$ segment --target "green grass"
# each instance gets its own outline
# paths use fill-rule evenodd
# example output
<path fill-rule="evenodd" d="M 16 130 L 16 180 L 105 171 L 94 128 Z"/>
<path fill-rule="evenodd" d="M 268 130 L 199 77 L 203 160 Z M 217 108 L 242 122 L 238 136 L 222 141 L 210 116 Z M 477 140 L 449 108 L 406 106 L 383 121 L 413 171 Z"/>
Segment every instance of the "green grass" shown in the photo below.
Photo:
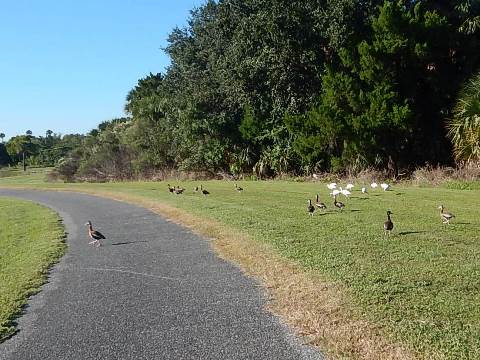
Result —
<path fill-rule="evenodd" d="M 178 196 L 168 193 L 165 183 L 144 182 L 91 184 L 44 184 L 40 178 L 17 178 L 8 181 L 0 179 L 0 185 L 15 184 L 43 188 L 97 189 L 136 195 L 175 206 L 200 217 L 214 219 L 251 236 L 257 241 L 270 244 L 281 254 L 328 279 L 342 284 L 351 298 L 355 315 L 374 323 L 391 339 L 402 343 L 427 357 L 431 354 L 440 353 L 451 359 L 480 359 L 480 190 L 464 190 L 460 187 L 446 188 L 396 186 L 390 192 L 374 191 L 368 196 L 364 196 L 356 189 L 350 199 L 345 200 L 346 208 L 342 214 L 334 210 L 325 184 L 283 182 L 239 182 L 245 189 L 243 194 L 235 193 L 232 182 L 214 181 L 202 182 L 211 193 L 208 199 L 191 191 L 199 182 L 177 182 L 188 189 L 185 195 Z M 306 214 L 306 200 L 318 192 L 329 208 L 325 214 L 316 213 L 313 219 Z M 393 210 L 392 218 L 395 225 L 393 236 L 386 238 L 382 233 L 387 209 Z M 442 204 L 457 216 L 450 225 L 442 225 L 437 207 Z M 479 189 L 476 185 L 467 188 Z"/>
<path fill-rule="evenodd" d="M 47 271 L 50 265 L 59 259 L 64 250 L 64 231 L 57 215 L 50 210 L 30 202 L 1 197 L 0 202 L 0 331 L 0 342 L 15 331 L 13 321 L 15 316 L 19 314 L 28 297 L 37 292 L 40 286 L 45 280 Z"/>

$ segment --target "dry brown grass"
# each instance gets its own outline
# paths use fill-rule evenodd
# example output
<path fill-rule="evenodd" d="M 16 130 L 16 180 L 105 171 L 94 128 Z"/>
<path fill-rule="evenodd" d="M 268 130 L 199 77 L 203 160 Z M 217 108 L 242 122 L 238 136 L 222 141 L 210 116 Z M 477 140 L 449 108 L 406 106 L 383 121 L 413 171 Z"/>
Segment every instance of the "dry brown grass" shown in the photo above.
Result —
<path fill-rule="evenodd" d="M 480 180 L 480 163 L 475 163 L 471 162 L 460 166 L 456 168 L 450 167 L 446 167 L 436 166 L 438 167 L 428 166 L 416 169 L 413 174 L 411 180 L 413 184 L 422 185 L 427 184 L 436 186 L 448 181 L 456 180 L 459 181 L 475 181 Z"/>
<path fill-rule="evenodd" d="M 265 289 L 268 296 L 268 308 L 280 317 L 299 334 L 303 336 L 306 343 L 316 346 L 331 359 L 416 359 L 414 353 L 398 344 L 392 342 L 385 338 L 377 328 L 365 321 L 358 319 L 351 313 L 349 304 L 350 300 L 340 285 L 327 281 L 317 274 L 306 271 L 294 263 L 280 256 L 268 246 L 254 241 L 247 236 L 231 230 L 222 224 L 212 220 L 201 219 L 182 210 L 138 196 L 116 192 L 97 190 L 81 190 L 81 192 L 131 203 L 145 207 L 167 218 L 171 221 L 188 227 L 197 233 L 209 238 L 213 247 L 219 256 L 238 265 L 244 273 L 258 280 Z"/>

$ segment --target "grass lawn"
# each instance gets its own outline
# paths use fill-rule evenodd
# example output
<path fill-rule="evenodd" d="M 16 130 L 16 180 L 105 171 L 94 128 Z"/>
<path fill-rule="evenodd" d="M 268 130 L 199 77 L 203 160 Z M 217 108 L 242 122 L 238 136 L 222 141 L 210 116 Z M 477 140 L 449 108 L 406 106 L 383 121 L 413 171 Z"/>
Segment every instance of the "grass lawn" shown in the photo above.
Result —
<path fill-rule="evenodd" d="M 0 197 L 0 329 L 0 342 L 14 332 L 13 322 L 14 316 L 18 314 L 30 295 L 36 293 L 45 280 L 47 271 L 50 265 L 59 259 L 64 250 L 64 231 L 57 216 L 53 211 L 30 202 Z"/>
<path fill-rule="evenodd" d="M 203 182 L 204 187 L 212 194 L 207 197 L 193 193 L 192 188 L 200 182 L 177 182 L 188 189 L 183 196 L 168 193 L 166 183 L 146 182 L 91 184 L 48 184 L 39 176 L 0 178 L 0 187 L 16 185 L 43 188 L 90 190 L 120 193 L 163 203 L 185 210 L 200 219 L 213 219 L 261 243 L 270 245 L 276 252 L 341 287 L 352 316 L 370 322 L 390 341 L 401 343 L 420 358 L 480 359 L 480 190 L 476 182 L 464 187 L 455 184 L 445 187 L 394 186 L 392 191 L 370 190 L 370 195 L 361 194 L 357 185 L 349 199 L 340 198 L 347 205 L 343 212 L 334 211 L 325 183 L 272 182 L 238 182 L 246 191 L 237 194 L 232 182 L 220 181 Z M 328 207 L 326 213 L 316 212 L 312 219 L 307 213 L 307 198 L 314 199 L 317 192 Z M 387 239 L 382 233 L 387 210 L 391 210 L 395 227 L 392 236 Z M 442 224 L 437 207 L 442 204 L 457 217 L 448 225 Z"/>

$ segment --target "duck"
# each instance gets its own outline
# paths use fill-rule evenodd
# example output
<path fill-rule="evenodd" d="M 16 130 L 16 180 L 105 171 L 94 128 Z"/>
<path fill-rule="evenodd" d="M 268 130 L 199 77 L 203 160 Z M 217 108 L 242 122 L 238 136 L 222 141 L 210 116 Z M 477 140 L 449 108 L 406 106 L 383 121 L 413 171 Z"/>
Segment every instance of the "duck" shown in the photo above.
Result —
<path fill-rule="evenodd" d="M 244 190 L 241 186 L 240 188 L 236 183 L 234 185 L 236 190 L 240 193 Z"/>
<path fill-rule="evenodd" d="M 174 193 L 178 195 L 183 193 L 185 190 L 186 189 L 179 187 L 181 186 L 176 186 L 174 189 Z"/>
<path fill-rule="evenodd" d="M 317 193 L 316 197 L 316 201 L 315 206 L 319 209 L 327 210 L 325 209 L 327 208 L 326 205 L 324 203 L 319 201 L 319 196 Z"/>
<path fill-rule="evenodd" d="M 307 210 L 310 215 L 313 216 L 314 212 L 315 212 L 315 208 L 312 204 L 312 203 L 311 199 L 308 199 L 308 203 Z"/>
<path fill-rule="evenodd" d="M 373 182 L 373 184 L 372 182 L 370 186 L 372 186 L 370 187 L 374 189 L 378 187 L 378 184 L 376 182 Z"/>
<path fill-rule="evenodd" d="M 336 183 L 331 183 L 327 185 L 327 187 L 329 190 L 333 190 L 336 189 L 337 185 Z"/>
<path fill-rule="evenodd" d="M 93 240 L 88 244 L 95 244 L 96 248 L 97 247 L 101 246 L 100 240 L 102 239 L 106 239 L 106 237 L 98 231 L 93 229 L 92 223 L 93 222 L 89 221 L 84 225 L 88 226 L 88 233 L 89 237 Z"/>
<path fill-rule="evenodd" d="M 390 190 L 390 185 L 386 183 L 383 183 L 380 185 L 383 190 L 386 191 Z"/>
<path fill-rule="evenodd" d="M 384 223 L 384 234 L 386 235 L 388 234 L 389 236 L 391 232 L 393 229 L 394 225 L 391 219 L 390 215 L 394 214 L 389 210 L 387 212 L 387 219 Z"/>
<path fill-rule="evenodd" d="M 440 216 L 444 224 L 449 224 L 449 221 L 455 217 L 456 216 L 449 212 L 444 212 L 444 208 L 445 209 L 443 205 L 441 205 L 437 208 L 440 209 Z"/>
<path fill-rule="evenodd" d="M 208 191 L 205 189 L 203 189 L 203 185 L 200 185 L 200 190 L 203 195 L 206 196 L 210 194 L 209 191 Z"/>
<path fill-rule="evenodd" d="M 341 212 L 345 206 L 342 202 L 337 202 L 336 198 L 336 194 L 334 197 L 334 206 L 338 208 Z"/>

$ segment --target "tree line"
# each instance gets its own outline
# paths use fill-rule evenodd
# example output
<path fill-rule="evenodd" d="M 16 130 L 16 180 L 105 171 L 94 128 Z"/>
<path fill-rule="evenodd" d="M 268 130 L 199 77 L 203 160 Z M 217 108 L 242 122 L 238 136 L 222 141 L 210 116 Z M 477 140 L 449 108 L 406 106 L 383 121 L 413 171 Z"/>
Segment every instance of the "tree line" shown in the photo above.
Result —
<path fill-rule="evenodd" d="M 383 168 L 409 168 L 426 164 L 451 164 L 455 161 L 475 161 L 479 159 L 480 75 L 480 2 L 476 0 L 210 0 L 192 11 L 187 27 L 172 29 L 165 49 L 172 63 L 164 72 L 145 77 L 127 94 L 125 108 L 127 117 L 106 122 L 79 140 L 79 144 L 57 163 L 60 171 L 71 176 L 129 178 L 152 174 L 161 169 L 256 174 L 260 176 L 273 176 L 284 173 L 307 174 L 314 172 L 356 172 L 368 167 Z"/>

